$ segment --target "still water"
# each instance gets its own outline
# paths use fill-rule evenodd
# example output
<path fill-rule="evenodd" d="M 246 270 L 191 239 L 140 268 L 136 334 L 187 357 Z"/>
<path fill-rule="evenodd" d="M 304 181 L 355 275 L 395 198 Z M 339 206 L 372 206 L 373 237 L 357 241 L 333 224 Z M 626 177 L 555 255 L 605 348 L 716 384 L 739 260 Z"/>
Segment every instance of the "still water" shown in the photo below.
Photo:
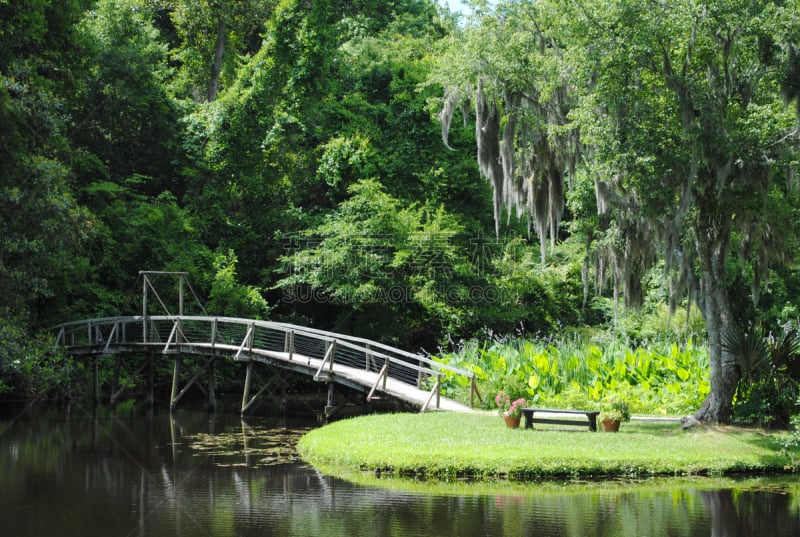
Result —
<path fill-rule="evenodd" d="M 254 417 L 243 423 L 236 414 L 178 411 L 174 413 L 155 411 L 144 412 L 72 409 L 68 411 L 22 411 L 0 419 L 0 535 L 12 537 L 133 536 L 312 536 L 316 537 L 359 536 L 699 536 L 800 536 L 800 498 L 795 487 L 783 480 L 760 480 L 758 488 L 736 482 L 710 489 L 701 481 L 674 487 L 598 485 L 568 486 L 534 484 L 496 487 L 455 485 L 424 488 L 385 486 L 359 484 L 327 476 L 297 459 L 291 447 L 294 439 L 315 424 Z"/>

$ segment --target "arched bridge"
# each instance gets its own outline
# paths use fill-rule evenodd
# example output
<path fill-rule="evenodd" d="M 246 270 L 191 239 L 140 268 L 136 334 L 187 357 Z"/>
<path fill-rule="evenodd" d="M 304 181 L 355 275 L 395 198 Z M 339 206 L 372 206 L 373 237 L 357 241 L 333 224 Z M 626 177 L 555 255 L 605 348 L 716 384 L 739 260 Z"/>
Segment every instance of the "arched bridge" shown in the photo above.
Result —
<path fill-rule="evenodd" d="M 66 323 L 52 328 L 56 334 L 56 344 L 76 356 L 117 355 L 111 398 L 113 402 L 125 388 L 117 387 L 121 357 L 125 353 L 141 354 L 150 357 L 135 374 L 139 374 L 149 363 L 152 386 L 152 362 L 157 356 L 170 357 L 175 361 L 170 406 L 175 407 L 180 399 L 193 384 L 202 388 L 199 378 L 218 359 L 232 360 L 246 364 L 246 375 L 241 411 L 243 415 L 269 386 L 265 385 L 255 394 L 250 393 L 254 376 L 253 365 L 260 363 L 312 376 L 316 380 L 330 384 L 328 414 L 334 410 L 331 391 L 334 383 L 347 386 L 366 393 L 366 402 L 384 394 L 418 407 L 423 411 L 431 409 L 467 411 L 473 406 L 475 396 L 480 397 L 476 387 L 474 373 L 437 362 L 426 356 L 415 354 L 370 340 L 289 324 L 261 320 L 208 316 L 152 316 L 148 315 L 101 318 Z M 440 396 L 440 391 L 444 377 L 456 377 L 459 383 L 470 388 L 470 406 Z M 181 387 L 181 355 L 207 356 L 204 367 Z M 209 388 L 213 392 L 213 381 Z"/>

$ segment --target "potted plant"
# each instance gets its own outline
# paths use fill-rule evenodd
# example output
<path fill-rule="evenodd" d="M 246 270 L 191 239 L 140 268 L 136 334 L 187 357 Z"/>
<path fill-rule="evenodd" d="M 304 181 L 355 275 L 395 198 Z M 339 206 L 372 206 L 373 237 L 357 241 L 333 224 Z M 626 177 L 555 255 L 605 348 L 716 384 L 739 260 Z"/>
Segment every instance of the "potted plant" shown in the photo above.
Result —
<path fill-rule="evenodd" d="M 523 398 L 512 399 L 507 393 L 500 391 L 495 398 L 499 413 L 502 415 L 508 427 L 513 428 L 519 427 L 520 422 L 522 415 L 522 409 L 527 406 L 527 401 Z"/>
<path fill-rule="evenodd" d="M 603 408 L 600 417 L 604 432 L 617 432 L 621 422 L 630 420 L 630 411 L 627 402 L 621 398 L 617 396 L 608 399 Z"/>

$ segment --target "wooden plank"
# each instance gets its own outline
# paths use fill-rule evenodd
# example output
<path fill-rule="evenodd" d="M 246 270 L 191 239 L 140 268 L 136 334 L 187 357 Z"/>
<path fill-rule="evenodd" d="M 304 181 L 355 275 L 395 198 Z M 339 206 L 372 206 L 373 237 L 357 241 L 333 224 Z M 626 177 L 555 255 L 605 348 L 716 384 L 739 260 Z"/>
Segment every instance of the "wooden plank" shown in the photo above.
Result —
<path fill-rule="evenodd" d="M 561 414 L 590 415 L 593 414 L 596 416 L 599 415 L 600 411 L 586 411 L 580 410 L 558 409 L 528 407 L 523 408 L 523 412 L 529 412 L 533 413 L 540 412 L 544 413 Z"/>
<path fill-rule="evenodd" d="M 581 426 L 588 426 L 589 422 L 585 420 L 566 420 L 560 419 L 538 418 L 534 418 L 529 421 L 533 423 L 548 424 L 568 425 Z"/>

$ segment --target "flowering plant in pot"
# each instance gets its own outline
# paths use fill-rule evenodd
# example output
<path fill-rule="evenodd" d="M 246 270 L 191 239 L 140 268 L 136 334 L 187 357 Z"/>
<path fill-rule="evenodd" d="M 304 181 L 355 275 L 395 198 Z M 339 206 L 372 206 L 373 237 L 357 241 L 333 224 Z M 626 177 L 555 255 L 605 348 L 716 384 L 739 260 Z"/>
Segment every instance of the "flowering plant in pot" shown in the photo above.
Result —
<path fill-rule="evenodd" d="M 522 414 L 522 408 L 527 407 L 527 402 L 525 398 L 520 398 L 513 400 L 511 398 L 507 393 L 500 391 L 495 398 L 499 413 L 502 415 L 517 419 L 521 418 Z"/>
<path fill-rule="evenodd" d="M 610 430 L 614 431 L 618 430 L 619 425 L 621 422 L 630 420 L 630 411 L 627 402 L 622 398 L 618 396 L 614 396 L 609 398 L 603 406 L 600 417 L 604 426 L 604 430 Z M 612 424 L 607 426 L 607 422 Z"/>

